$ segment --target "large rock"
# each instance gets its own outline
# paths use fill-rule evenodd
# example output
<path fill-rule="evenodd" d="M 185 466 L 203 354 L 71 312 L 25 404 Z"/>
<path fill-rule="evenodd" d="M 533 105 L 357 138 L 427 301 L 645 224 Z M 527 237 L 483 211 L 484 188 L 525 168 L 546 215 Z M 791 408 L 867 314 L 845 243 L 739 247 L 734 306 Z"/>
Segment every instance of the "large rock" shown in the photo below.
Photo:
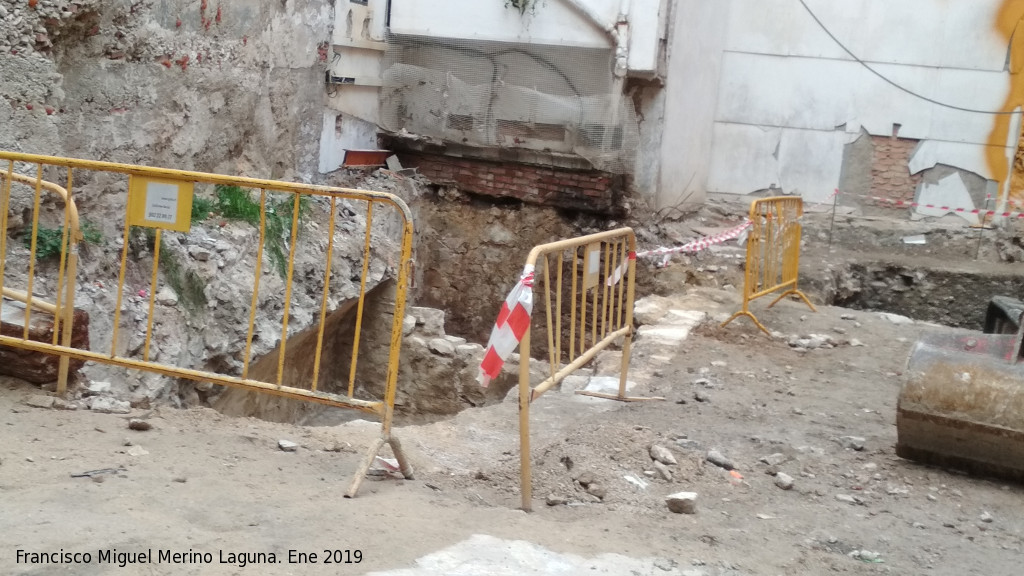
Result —
<path fill-rule="evenodd" d="M 675 513 L 690 514 L 696 513 L 696 501 L 698 494 L 694 492 L 678 492 L 670 495 L 666 497 L 666 503 L 670 511 Z"/>
<path fill-rule="evenodd" d="M 445 319 L 445 312 L 442 310 L 424 307 L 409 307 L 408 312 L 415 317 L 417 326 L 423 336 L 443 336 L 445 333 L 444 325 Z"/>

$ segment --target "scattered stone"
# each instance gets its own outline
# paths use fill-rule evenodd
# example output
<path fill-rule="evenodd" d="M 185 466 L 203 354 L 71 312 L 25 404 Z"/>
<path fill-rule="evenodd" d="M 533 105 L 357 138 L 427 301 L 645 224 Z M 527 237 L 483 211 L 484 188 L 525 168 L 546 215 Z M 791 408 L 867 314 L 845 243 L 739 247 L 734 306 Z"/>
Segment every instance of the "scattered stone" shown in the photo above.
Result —
<path fill-rule="evenodd" d="M 937 496 L 936 496 L 933 494 L 928 494 L 927 497 L 928 500 L 934 502 L 938 500 Z"/>
<path fill-rule="evenodd" d="M 774 483 L 778 487 L 783 490 L 792 490 L 794 483 L 794 479 L 787 474 L 780 472 L 776 474 Z"/>
<path fill-rule="evenodd" d="M 722 454 L 716 450 L 711 450 L 707 453 L 706 460 L 711 463 L 727 470 L 734 470 L 734 465 L 730 460 Z"/>
<path fill-rule="evenodd" d="M 837 494 L 835 497 L 836 500 L 853 505 L 860 504 L 863 502 L 861 499 L 850 495 L 842 494 Z"/>
<path fill-rule="evenodd" d="M 135 445 L 137 446 L 132 446 L 128 449 L 126 453 L 131 456 L 137 457 L 147 455 L 150 453 L 142 447 Z"/>
<path fill-rule="evenodd" d="M 87 388 L 88 393 L 91 395 L 98 395 L 109 394 L 111 390 L 111 383 L 106 381 L 92 381 Z"/>
<path fill-rule="evenodd" d="M 643 490 L 647 488 L 648 484 L 647 482 L 635 476 L 631 475 L 627 475 L 623 477 L 623 478 L 638 489 Z"/>
<path fill-rule="evenodd" d="M 444 356 L 452 356 L 455 352 L 455 346 L 450 342 L 443 338 L 434 338 L 429 340 L 427 344 L 429 349 L 435 353 Z"/>
<path fill-rule="evenodd" d="M 768 456 L 762 457 L 760 461 L 770 466 L 777 466 L 782 464 L 788 461 L 790 459 L 785 454 L 779 453 L 775 453 Z"/>
<path fill-rule="evenodd" d="M 653 465 L 657 473 L 665 480 L 669 482 L 673 482 L 673 475 L 671 470 L 664 464 L 659 461 L 655 461 Z"/>
<path fill-rule="evenodd" d="M 701 450 L 701 444 L 697 440 L 684 438 L 676 440 L 676 444 L 681 448 L 687 450 Z"/>
<path fill-rule="evenodd" d="M 579 484 L 585 488 L 597 481 L 593 473 L 589 471 L 584 471 L 575 479 Z"/>
<path fill-rule="evenodd" d="M 465 358 L 476 358 L 481 357 L 484 349 L 480 344 L 472 343 L 468 343 L 455 346 L 456 355 Z M 563 385 L 564 387 L 564 380 Z"/>
<path fill-rule="evenodd" d="M 837 439 L 836 440 L 839 444 L 845 448 L 857 451 L 863 451 L 866 439 L 862 437 L 850 436 L 844 436 Z"/>
<path fill-rule="evenodd" d="M 901 325 L 913 324 L 914 320 L 908 317 L 900 315 L 889 313 L 882 312 L 878 314 L 882 319 L 886 320 L 894 324 Z"/>
<path fill-rule="evenodd" d="M 991 523 L 994 521 L 994 517 L 988 512 L 987 511 L 983 511 L 979 518 L 982 522 L 987 523 Z"/>
<path fill-rule="evenodd" d="M 912 528 L 921 529 L 926 529 L 926 526 L 922 523 L 918 522 L 914 522 L 913 524 L 912 522 Z"/>
<path fill-rule="evenodd" d="M 677 461 L 671 451 L 661 445 L 653 444 L 649 450 L 650 457 L 657 462 L 666 465 L 676 465 Z"/>
<path fill-rule="evenodd" d="M 281 451 L 288 452 L 296 452 L 299 446 L 297 443 L 288 440 L 282 439 L 278 441 L 278 446 Z"/>
<path fill-rule="evenodd" d="M 183 476 L 180 476 L 173 478 L 172 481 L 178 483 L 185 483 L 187 482 L 187 478 Z"/>
<path fill-rule="evenodd" d="M 442 310 L 424 307 L 411 307 L 408 312 L 415 317 L 417 325 L 421 327 L 421 332 L 427 336 L 440 336 L 444 335 L 445 312 Z"/>
<path fill-rule="evenodd" d="M 141 431 L 147 431 L 152 429 L 152 424 L 147 421 L 135 418 L 131 418 L 128 423 L 128 428 L 132 430 Z"/>
<path fill-rule="evenodd" d="M 406 315 L 403 320 L 403 336 L 407 336 L 411 334 L 415 329 L 417 324 L 416 318 L 410 315 Z"/>
<path fill-rule="evenodd" d="M 716 360 L 711 362 L 712 367 L 727 367 L 727 363 L 724 361 Z"/>
<path fill-rule="evenodd" d="M 695 379 L 694 384 L 697 385 L 708 387 L 713 387 L 709 379 L 705 378 L 700 378 L 696 380 Z"/>
<path fill-rule="evenodd" d="M 586 487 L 586 491 L 590 494 L 602 500 L 606 497 L 607 493 L 606 488 L 602 485 L 595 482 L 590 484 Z"/>
<path fill-rule="evenodd" d="M 208 248 L 204 246 L 195 244 L 188 247 L 188 252 L 195 260 L 202 261 L 208 261 L 212 255 L 212 251 Z"/>
<path fill-rule="evenodd" d="M 710 400 L 709 396 L 705 392 L 697 390 L 694 394 L 694 399 L 699 402 L 704 403 Z"/>
<path fill-rule="evenodd" d="M 30 457 L 26 457 L 25 460 L 30 463 L 35 461 L 33 457 L 29 456 Z"/>
<path fill-rule="evenodd" d="M 41 408 L 52 408 L 54 403 L 54 397 L 45 395 L 34 395 L 26 399 L 24 403 L 29 406 Z"/>
<path fill-rule="evenodd" d="M 566 504 L 566 499 L 561 497 L 551 494 L 547 496 L 545 501 L 548 506 L 555 506 L 562 505 Z"/>
<path fill-rule="evenodd" d="M 175 306 L 178 302 L 178 295 L 168 286 L 163 286 L 156 294 L 156 303 L 167 306 Z"/>
<path fill-rule="evenodd" d="M 850 557 L 867 562 L 881 562 L 881 553 L 864 550 L 854 550 L 848 554 Z"/>
<path fill-rule="evenodd" d="M 839 317 L 843 320 L 855 320 L 855 316 L 851 314 L 843 314 Z"/>
<path fill-rule="evenodd" d="M 675 513 L 692 514 L 696 514 L 696 501 L 698 494 L 694 492 L 680 492 L 666 496 L 666 503 L 670 511 Z"/>
<path fill-rule="evenodd" d="M 858 339 L 855 338 L 850 340 L 850 346 L 853 347 L 863 347 L 866 345 L 863 343 Z"/>
<path fill-rule="evenodd" d="M 131 406 L 129 402 L 123 401 L 108 397 L 95 397 L 92 401 L 89 406 L 92 411 L 100 413 L 127 414 L 131 412 Z"/>

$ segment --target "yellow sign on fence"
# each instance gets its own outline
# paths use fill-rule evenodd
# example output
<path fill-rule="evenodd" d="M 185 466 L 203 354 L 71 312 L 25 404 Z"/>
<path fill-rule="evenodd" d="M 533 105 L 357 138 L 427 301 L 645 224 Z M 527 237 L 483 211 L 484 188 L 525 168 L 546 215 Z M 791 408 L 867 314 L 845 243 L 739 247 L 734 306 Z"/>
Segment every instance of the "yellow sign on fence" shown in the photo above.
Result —
<path fill-rule="evenodd" d="M 66 391 L 68 359 L 96 362 L 357 410 L 379 417 L 382 432 L 361 463 L 345 496 L 354 496 L 368 468 L 385 442 L 390 444 L 404 476 L 413 476 L 398 440 L 391 434 L 407 287 L 410 280 L 413 228 L 411 214 L 403 200 L 391 194 L 203 173 L 15 153 L 0 151 L 0 191 L 4 203 L 0 223 L 0 289 L 5 297 L 27 303 L 19 320 L 25 327 L 0 333 L 0 345 L 60 356 L 59 394 Z M 232 357 L 239 361 L 215 370 L 204 366 L 183 366 L 151 359 L 151 350 L 168 326 L 167 310 L 156 310 L 155 294 L 159 291 L 163 231 L 189 232 L 193 195 L 198 185 L 209 191 L 229 187 L 245 196 L 252 224 L 260 230 L 250 281 L 251 297 L 237 299 L 237 305 L 250 307 L 245 338 L 239 337 Z M 112 310 L 92 310 L 95 315 L 107 314 L 114 320 L 105 351 L 71 343 L 77 276 L 78 245 L 82 238 L 73 196 L 75 181 L 104 182 L 107 198 L 119 198 L 124 220 L 117 271 L 116 300 Z M 375 258 L 376 270 L 389 270 L 397 277 L 390 326 L 388 363 L 385 374 L 360 379 L 357 369 L 371 259 Z M 46 283 L 36 279 L 42 217 L 41 200 L 43 189 L 64 199 L 63 227 L 54 303 L 44 301 Z M 288 364 L 301 365 L 299 381 L 284 379 L 293 295 L 297 285 L 320 298 L 319 323 L 313 323 L 315 347 L 310 363 L 304 357 Z M 27 271 L 13 270 L 8 228 L 13 186 L 28 188 L 32 222 Z M 319 245 L 326 263 L 322 277 L 296 273 L 296 253 L 302 198 L 318 199 L 316 215 L 327 221 L 302 227 L 305 235 L 322 234 Z M 273 322 L 256 325 L 263 274 L 279 274 L 283 281 L 284 300 L 276 330 Z M 336 237 L 363 238 L 362 262 L 358 288 L 353 287 L 356 276 L 332 274 Z M 339 313 L 354 310 L 355 328 L 350 350 L 324 347 L 328 308 Z M 255 339 L 276 343 L 276 370 L 260 370 L 261 378 L 250 374 Z M 127 287 L 126 277 L 149 284 L 137 293 L 145 298 L 146 312 L 123 319 L 122 310 L 135 290 Z M 52 342 L 29 337 L 32 310 L 53 316 Z M 134 226 L 154 228 L 151 248 L 129 256 Z M 347 375 L 347 389 L 326 390 L 320 382 L 322 362 L 334 375 Z M 380 391 L 377 399 L 355 397 L 358 389 Z M 139 347 L 127 347 L 123 340 L 146 335 Z M 264 270 L 265 246 L 270 246 L 268 260 L 277 266 Z M 44 175 L 66 181 L 64 188 L 44 179 Z M 245 290 L 246 277 L 234 278 L 234 286 Z M 7 324 L 4 300 L 0 298 L 0 315 Z M 383 225 L 373 225 L 379 211 L 386 219 Z M 386 230 L 396 230 L 398 238 L 389 238 Z M 24 283 L 24 290 L 6 284 Z M 285 198 L 271 204 L 272 195 Z M 348 371 L 338 368 L 347 359 Z M 90 256 L 103 257 L 99 249 Z"/>
<path fill-rule="evenodd" d="M 803 292 L 797 288 L 802 227 L 800 220 L 803 213 L 802 198 L 785 196 L 760 199 L 752 203 L 749 217 L 751 224 L 748 238 L 745 277 L 742 308 L 721 325 L 724 327 L 739 316 L 748 316 L 765 334 L 771 334 L 748 308 L 751 301 L 779 290 L 785 290 L 768 307 L 773 306 L 787 296 L 796 294 L 815 312 L 814 307 Z"/>
<path fill-rule="evenodd" d="M 138 176 L 129 176 L 129 199 L 128 212 L 131 225 L 183 232 L 188 232 L 191 226 L 191 211 L 194 189 L 194 182 L 176 180 L 160 179 Z"/>

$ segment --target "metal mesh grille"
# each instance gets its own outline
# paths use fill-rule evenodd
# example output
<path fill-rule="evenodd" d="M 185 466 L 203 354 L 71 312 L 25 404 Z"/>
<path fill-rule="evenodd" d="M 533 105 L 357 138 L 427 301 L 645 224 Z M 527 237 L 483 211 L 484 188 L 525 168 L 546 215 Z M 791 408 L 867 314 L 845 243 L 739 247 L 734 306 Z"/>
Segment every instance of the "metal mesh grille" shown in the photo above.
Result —
<path fill-rule="evenodd" d="M 461 144 L 491 147 L 512 147 L 577 154 L 589 160 L 597 169 L 618 173 L 632 172 L 639 139 L 637 119 L 628 99 L 613 94 L 612 70 L 613 50 L 604 49 L 390 35 L 384 66 L 384 87 L 381 91 L 381 125 L 388 130 L 421 135 Z"/>

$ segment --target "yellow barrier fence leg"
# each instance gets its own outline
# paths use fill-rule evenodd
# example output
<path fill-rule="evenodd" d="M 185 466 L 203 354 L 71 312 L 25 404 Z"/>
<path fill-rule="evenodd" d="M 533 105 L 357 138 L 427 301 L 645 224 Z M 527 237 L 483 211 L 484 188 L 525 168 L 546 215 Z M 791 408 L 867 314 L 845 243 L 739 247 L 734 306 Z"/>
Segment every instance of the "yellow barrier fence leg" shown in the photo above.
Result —
<path fill-rule="evenodd" d="M 359 465 L 354 475 L 348 491 L 343 495 L 347 498 L 354 498 L 356 495 L 362 482 L 380 450 L 386 442 L 385 437 L 379 437 L 372 444 Z"/>
<path fill-rule="evenodd" d="M 531 329 L 527 326 L 520 343 L 519 406 L 521 477 L 521 509 L 527 512 L 532 511 L 532 480 L 530 446 L 529 411 L 531 391 L 530 386 L 530 373 L 529 369 L 530 359 L 530 335 Z"/>
<path fill-rule="evenodd" d="M 797 289 L 792 289 L 785 292 L 768 305 L 769 309 L 787 296 L 792 295 L 796 295 L 800 297 L 804 302 L 813 312 L 817 312 L 816 308 L 809 300 L 805 294 L 801 291 Z"/>
<path fill-rule="evenodd" d="M 413 469 L 405 455 L 400 442 L 398 438 L 393 435 L 388 440 L 388 442 L 391 447 L 396 460 L 398 461 L 400 471 L 404 478 L 408 480 L 414 480 Z"/>

